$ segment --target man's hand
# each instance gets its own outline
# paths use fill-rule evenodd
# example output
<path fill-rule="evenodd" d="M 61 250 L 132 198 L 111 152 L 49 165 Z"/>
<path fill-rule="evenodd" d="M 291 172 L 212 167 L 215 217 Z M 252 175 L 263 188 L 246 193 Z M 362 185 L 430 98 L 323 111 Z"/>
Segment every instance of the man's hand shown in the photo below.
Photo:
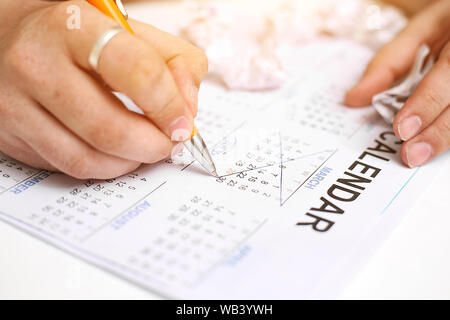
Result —
<path fill-rule="evenodd" d="M 85 1 L 54 2 L 34 0 L 3 0 L 0 6 L 0 93 L 0 150 L 5 153 L 27 164 L 41 168 L 60 171 L 78 178 L 107 178 L 119 176 L 133 170 L 142 163 L 154 163 L 168 156 L 176 141 L 189 140 L 197 110 L 198 87 L 207 71 L 207 59 L 202 51 L 182 40 L 142 23 L 131 21 L 136 37 L 123 31 L 116 35 L 104 48 L 99 61 L 99 74 L 93 71 L 88 62 L 90 52 L 98 36 L 117 24 Z M 144 111 L 145 116 L 127 110 L 112 93 L 111 89 L 125 93 Z M 80 29 L 67 27 L 70 6 L 78 6 L 81 14 Z"/>
<path fill-rule="evenodd" d="M 397 136 L 405 142 L 402 147 L 402 159 L 410 168 L 422 165 L 449 149 L 450 145 L 450 7 L 450 0 L 441 0 L 435 2 L 412 18 L 410 23 L 393 41 L 382 48 L 369 65 L 363 77 L 357 85 L 347 93 L 346 102 L 347 106 L 364 106 L 370 104 L 372 96 L 387 89 L 393 85 L 395 81 L 403 77 L 409 70 L 413 63 L 418 48 L 425 43 L 431 46 L 431 55 L 438 58 L 437 63 L 421 82 L 415 91 L 395 118 L 394 123 L 394 130 Z"/>

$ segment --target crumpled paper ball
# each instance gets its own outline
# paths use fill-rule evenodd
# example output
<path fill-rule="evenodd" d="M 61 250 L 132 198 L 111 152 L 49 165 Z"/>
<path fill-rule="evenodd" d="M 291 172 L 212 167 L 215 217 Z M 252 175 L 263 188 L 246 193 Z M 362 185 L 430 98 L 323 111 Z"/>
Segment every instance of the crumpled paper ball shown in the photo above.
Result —
<path fill-rule="evenodd" d="M 406 26 L 407 20 L 401 11 L 392 6 L 382 5 L 373 1 L 347 0 L 340 0 L 331 5 L 320 7 L 317 13 L 319 21 L 318 25 L 321 32 L 326 33 L 332 36 L 348 38 L 354 40 L 375 50 L 377 50 L 386 43 L 393 39 L 396 34 Z"/>
<path fill-rule="evenodd" d="M 203 49 L 208 57 L 210 73 L 219 76 L 226 86 L 231 89 L 256 90 L 273 89 L 279 87 L 284 81 L 285 73 L 281 62 L 276 54 L 274 49 L 268 41 L 264 17 L 250 15 L 224 3 L 200 4 L 195 5 L 191 4 L 191 11 L 195 16 L 186 27 L 181 30 L 181 36 Z"/>
<path fill-rule="evenodd" d="M 231 90 L 265 90 L 280 88 L 287 78 L 287 71 L 284 62 L 288 52 L 296 49 L 319 37 L 328 36 L 351 39 L 376 50 L 395 36 L 406 25 L 407 20 L 400 11 L 391 6 L 379 5 L 372 1 L 352 0 L 341 0 L 318 7 L 313 13 L 305 12 L 296 0 L 286 0 L 269 12 L 261 14 L 244 10 L 238 6 L 221 1 L 213 2 L 189 2 L 190 11 L 192 18 L 188 24 L 180 30 L 180 35 L 205 51 L 210 63 L 210 73 L 220 79 Z"/>

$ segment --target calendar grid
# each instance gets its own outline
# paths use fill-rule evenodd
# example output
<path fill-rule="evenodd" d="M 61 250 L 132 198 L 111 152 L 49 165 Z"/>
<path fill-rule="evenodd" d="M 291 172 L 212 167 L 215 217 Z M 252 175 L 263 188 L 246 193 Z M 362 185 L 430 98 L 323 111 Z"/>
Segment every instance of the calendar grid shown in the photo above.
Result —
<path fill-rule="evenodd" d="M 242 127 L 247 123 L 247 121 L 243 121 L 243 122 L 233 129 L 227 134 L 223 137 L 216 143 L 215 143 L 211 149 L 212 151 L 217 146 L 224 140 L 228 137 L 230 136 Z M 194 160 L 181 169 L 181 171 L 184 171 L 197 161 L 198 160 Z"/>
<path fill-rule="evenodd" d="M 282 202 L 283 200 L 283 153 L 282 140 L 281 131 L 277 134 L 279 135 L 280 151 L 280 208 L 283 204 Z"/>
<path fill-rule="evenodd" d="M 165 184 L 168 182 L 166 181 L 165 181 L 157 187 L 138 200 L 115 216 L 106 222 L 98 228 L 81 240 L 81 242 L 84 242 L 90 238 L 119 217 L 125 213 L 143 200 L 149 196 L 154 192 L 160 188 Z"/>
<path fill-rule="evenodd" d="M 220 178 L 224 178 L 226 177 L 233 176 L 237 175 L 241 173 L 245 173 L 270 167 L 276 166 L 278 164 L 268 164 L 263 166 L 262 166 L 244 170 L 233 173 L 220 176 Z M 296 158 L 290 159 L 287 160 L 283 162 L 284 164 L 287 163 L 306 158 L 321 154 L 329 151 L 327 150 L 321 150 L 323 151 L 316 152 L 309 154 L 300 156 Z"/>
<path fill-rule="evenodd" d="M 102 261 L 108 265 L 119 269 L 143 279 L 144 283 L 136 282 L 130 278 L 128 279 L 136 283 L 136 284 L 145 288 L 150 288 L 147 283 L 150 281 L 158 283 L 160 286 L 165 287 L 166 283 L 162 282 L 155 277 L 152 277 L 132 267 L 117 260 L 111 259 L 98 253 L 89 250 L 66 240 L 60 238 L 48 231 L 30 223 L 22 220 L 14 216 L 1 211 L 0 212 L 0 220 L 11 225 L 17 224 L 22 229 L 31 229 L 37 231 L 37 235 L 32 233 L 32 235 L 48 243 L 52 243 L 52 241 L 62 242 L 63 246 L 58 248 L 76 257 L 81 257 L 97 265 L 107 271 L 120 276 L 122 275 L 114 269 L 103 268 L 97 261 Z M 38 237 L 39 232 L 46 237 Z M 155 290 L 158 294 L 162 294 L 162 292 Z"/>
<path fill-rule="evenodd" d="M 235 252 L 255 234 L 262 228 L 267 221 L 269 219 L 265 219 L 254 229 L 234 247 L 227 252 L 223 257 L 223 258 L 218 261 L 212 266 L 204 272 L 202 277 L 198 277 L 196 281 L 190 285 L 193 287 L 197 285 L 204 279 L 205 279 L 205 275 L 209 274 L 210 273 L 216 268 L 222 264 L 233 252 Z"/>
<path fill-rule="evenodd" d="M 14 185 L 8 188 L 1 191 L 0 192 L 0 196 L 7 192 L 8 191 L 13 189 L 19 185 L 32 178 L 42 173 L 46 172 L 48 171 L 41 170 L 34 174 L 18 182 Z"/>
<path fill-rule="evenodd" d="M 298 186 L 294 192 L 290 194 L 286 200 L 282 202 L 280 206 L 283 206 L 298 190 L 316 174 L 316 172 L 320 170 L 326 162 L 328 162 L 330 158 L 334 156 L 334 154 L 339 150 L 337 149 L 318 167 L 318 168 L 306 178 L 304 182 Z"/>
<path fill-rule="evenodd" d="M 181 169 L 181 171 L 184 171 L 185 170 L 195 162 L 197 160 L 194 160 Z"/>

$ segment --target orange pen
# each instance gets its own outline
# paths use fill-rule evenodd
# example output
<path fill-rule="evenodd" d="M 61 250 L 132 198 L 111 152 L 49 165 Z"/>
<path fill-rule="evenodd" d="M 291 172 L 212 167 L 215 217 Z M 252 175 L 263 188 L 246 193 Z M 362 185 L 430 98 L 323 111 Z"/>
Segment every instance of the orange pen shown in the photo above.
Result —
<path fill-rule="evenodd" d="M 120 24 L 121 26 L 132 34 L 134 34 L 134 32 L 131 28 L 127 21 L 127 14 L 125 8 L 120 0 L 88 0 L 88 2 L 94 6 L 102 12 Z"/>
<path fill-rule="evenodd" d="M 184 142 L 184 146 L 188 149 L 196 161 L 197 160 L 203 168 L 211 174 L 217 177 L 218 176 L 216 168 L 208 149 L 197 128 L 194 126 L 190 140 Z M 122 0 L 86 0 L 106 15 L 118 22 L 121 26 L 132 34 L 135 34 L 127 21 L 128 15 L 121 1 Z"/>

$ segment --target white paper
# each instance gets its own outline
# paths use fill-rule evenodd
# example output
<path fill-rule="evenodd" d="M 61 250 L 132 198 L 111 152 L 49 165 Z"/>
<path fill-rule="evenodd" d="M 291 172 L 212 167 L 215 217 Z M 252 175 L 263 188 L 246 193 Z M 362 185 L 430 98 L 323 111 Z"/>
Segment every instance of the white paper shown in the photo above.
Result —
<path fill-rule="evenodd" d="M 1 219 L 45 241 L 143 287 L 170 298 L 333 298 L 398 222 L 411 203 L 423 189 L 426 180 L 438 172 L 439 161 L 418 169 L 408 169 L 401 162 L 399 154 L 400 145 L 389 127 L 372 108 L 353 110 L 340 105 L 346 89 L 355 83 L 372 55 L 371 51 L 352 43 L 340 41 L 319 41 L 294 52 L 289 66 L 295 75 L 281 90 L 257 93 L 228 91 L 211 83 L 204 83 L 200 97 L 200 113 L 196 123 L 211 149 L 223 177 L 216 179 L 208 175 L 186 155 L 181 155 L 176 164 L 169 160 L 156 165 L 142 167 L 135 172 L 116 179 L 79 181 L 64 175 L 32 169 L 5 156 L 0 156 L 0 215 Z M 345 171 L 366 178 L 371 182 L 346 184 L 337 181 L 348 177 Z M 325 232 L 316 231 L 309 225 L 298 225 L 315 221 L 308 213 L 329 221 L 315 226 Z M 348 188 L 350 193 L 335 188 L 332 194 L 341 198 L 358 197 L 352 201 L 338 201 L 328 194 L 334 185 Z M 335 213 L 312 210 L 324 204 L 326 198 L 334 204 L 324 209 Z"/>

